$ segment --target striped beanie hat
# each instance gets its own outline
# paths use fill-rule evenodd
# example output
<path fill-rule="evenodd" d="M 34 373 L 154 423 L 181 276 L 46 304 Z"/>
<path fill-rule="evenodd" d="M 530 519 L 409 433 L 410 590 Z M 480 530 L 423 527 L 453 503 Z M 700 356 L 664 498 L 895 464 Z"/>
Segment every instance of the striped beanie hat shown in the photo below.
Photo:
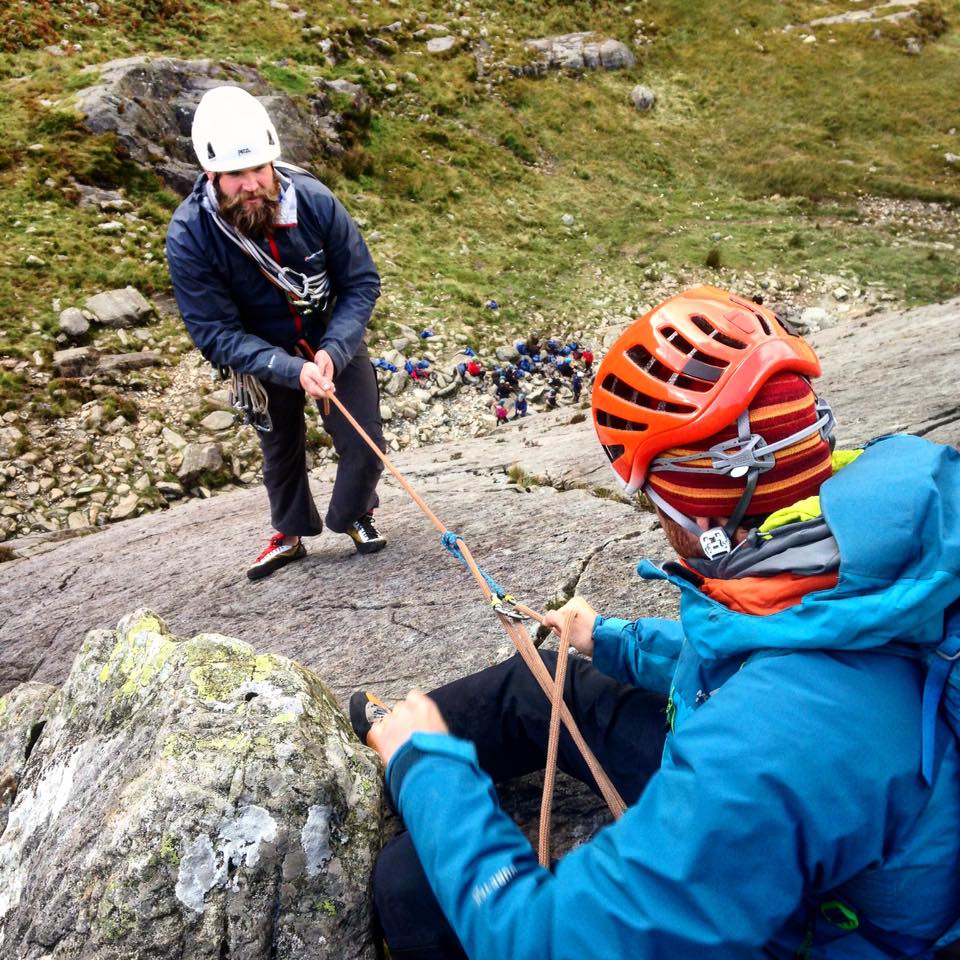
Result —
<path fill-rule="evenodd" d="M 820 487 L 831 475 L 831 445 L 817 431 L 774 454 L 774 466 L 761 474 L 755 491 L 746 510 L 746 516 L 764 516 L 807 497 L 817 495 Z M 773 376 L 765 383 L 749 406 L 750 429 L 769 445 L 817 422 L 816 398 L 808 380 L 794 373 L 781 373 Z M 684 514 L 695 517 L 728 517 L 734 513 L 744 490 L 745 478 L 713 473 L 690 473 L 667 469 L 650 471 L 646 481 L 664 500 Z M 688 461 L 685 466 L 711 468 L 711 458 L 706 452 L 714 445 L 737 437 L 737 425 L 733 422 L 729 427 L 695 443 L 663 451 L 657 459 L 688 456 L 704 452 L 703 460 Z"/>

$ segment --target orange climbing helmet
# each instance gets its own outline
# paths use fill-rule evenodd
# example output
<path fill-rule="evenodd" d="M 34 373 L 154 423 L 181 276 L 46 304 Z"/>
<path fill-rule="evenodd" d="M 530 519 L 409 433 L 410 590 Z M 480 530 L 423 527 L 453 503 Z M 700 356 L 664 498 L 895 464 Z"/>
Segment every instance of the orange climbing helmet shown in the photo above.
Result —
<path fill-rule="evenodd" d="M 771 310 L 714 287 L 704 286 L 671 297 L 632 324 L 609 350 L 598 370 L 592 394 L 594 424 L 602 446 L 629 494 L 643 488 L 653 460 L 663 451 L 696 443 L 737 421 L 766 382 L 777 373 L 790 372 L 806 377 L 820 376 L 821 368 L 815 352 L 803 339 L 787 331 Z"/>

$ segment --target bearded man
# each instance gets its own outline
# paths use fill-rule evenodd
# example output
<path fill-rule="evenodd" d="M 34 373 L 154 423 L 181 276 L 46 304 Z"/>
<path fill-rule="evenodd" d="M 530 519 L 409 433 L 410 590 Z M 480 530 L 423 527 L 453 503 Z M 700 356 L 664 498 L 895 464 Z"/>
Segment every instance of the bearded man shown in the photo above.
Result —
<path fill-rule="evenodd" d="M 300 538 L 319 534 L 323 527 L 308 483 L 303 409 L 306 395 L 318 402 L 334 393 L 383 450 L 377 383 L 363 337 L 381 287 L 377 270 L 357 227 L 334 194 L 308 172 L 280 161 L 280 138 L 266 110 L 251 94 L 236 86 L 210 89 L 199 102 L 192 126 L 193 146 L 203 171 L 190 194 L 178 207 L 167 230 L 166 252 L 175 296 L 189 334 L 207 361 L 232 372 L 235 394 L 258 430 L 264 458 L 263 474 L 275 534 L 247 571 L 250 580 L 258 580 L 307 553 Z M 349 534 L 358 553 L 374 553 L 387 545 L 372 521 L 382 464 L 333 405 L 321 416 L 340 458 L 325 520 L 329 530 Z"/>

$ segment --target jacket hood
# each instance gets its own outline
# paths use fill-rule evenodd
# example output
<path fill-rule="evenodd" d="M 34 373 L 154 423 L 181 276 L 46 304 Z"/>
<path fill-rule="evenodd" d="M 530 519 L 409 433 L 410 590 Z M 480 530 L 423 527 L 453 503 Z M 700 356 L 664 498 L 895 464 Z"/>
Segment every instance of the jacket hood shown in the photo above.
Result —
<path fill-rule="evenodd" d="M 681 621 L 688 640 L 702 659 L 717 659 L 764 650 L 802 649 L 863 650 L 898 642 L 921 646 L 938 644 L 943 637 L 945 608 L 960 596 L 960 456 L 955 449 L 912 436 L 896 435 L 873 441 L 858 459 L 826 481 L 820 492 L 823 516 L 840 552 L 837 586 L 807 594 L 799 604 L 777 613 L 761 617 L 733 611 L 706 596 L 671 563 L 662 568 L 644 560 L 637 568 L 643 578 L 669 580 L 682 588 Z"/>

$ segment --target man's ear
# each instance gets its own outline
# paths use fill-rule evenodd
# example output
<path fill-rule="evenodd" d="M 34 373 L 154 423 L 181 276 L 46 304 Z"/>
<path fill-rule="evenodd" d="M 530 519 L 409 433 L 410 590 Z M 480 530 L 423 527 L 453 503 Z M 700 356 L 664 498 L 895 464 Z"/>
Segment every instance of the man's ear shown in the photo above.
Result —
<path fill-rule="evenodd" d="M 216 176 L 215 171 L 205 170 L 204 172 L 207 178 L 211 182 L 215 180 Z"/>

